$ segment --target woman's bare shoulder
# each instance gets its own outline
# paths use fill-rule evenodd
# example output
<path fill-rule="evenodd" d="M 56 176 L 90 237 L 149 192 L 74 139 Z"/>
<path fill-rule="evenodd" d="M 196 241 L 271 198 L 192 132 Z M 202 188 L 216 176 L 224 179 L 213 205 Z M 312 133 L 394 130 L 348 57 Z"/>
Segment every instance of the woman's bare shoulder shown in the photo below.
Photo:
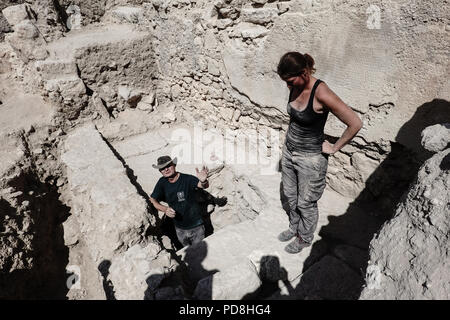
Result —
<path fill-rule="evenodd" d="M 335 94 L 334 93 L 330 88 L 327 83 L 322 80 L 321 81 L 317 87 L 316 89 L 316 93 L 315 93 L 318 97 L 331 94 Z"/>
<path fill-rule="evenodd" d="M 348 107 L 346 105 L 337 94 L 333 91 L 331 89 L 326 83 L 322 83 L 317 87 L 316 92 L 316 97 L 319 102 L 325 107 L 327 108 L 334 113 L 334 111 L 340 111 L 338 110 L 344 108 Z"/>

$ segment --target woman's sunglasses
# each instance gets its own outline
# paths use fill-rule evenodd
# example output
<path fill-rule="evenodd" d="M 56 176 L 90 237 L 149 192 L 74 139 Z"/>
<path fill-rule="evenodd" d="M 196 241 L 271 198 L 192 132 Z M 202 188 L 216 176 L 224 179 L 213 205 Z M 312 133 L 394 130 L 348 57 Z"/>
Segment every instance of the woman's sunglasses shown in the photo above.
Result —
<path fill-rule="evenodd" d="M 295 79 L 293 80 L 285 81 L 288 86 L 293 86 Z"/>
<path fill-rule="evenodd" d="M 294 82 L 296 79 L 298 77 L 304 74 L 304 71 L 300 73 L 289 78 L 296 77 L 292 80 L 288 80 L 290 81 L 284 80 L 288 86 L 293 86 Z"/>

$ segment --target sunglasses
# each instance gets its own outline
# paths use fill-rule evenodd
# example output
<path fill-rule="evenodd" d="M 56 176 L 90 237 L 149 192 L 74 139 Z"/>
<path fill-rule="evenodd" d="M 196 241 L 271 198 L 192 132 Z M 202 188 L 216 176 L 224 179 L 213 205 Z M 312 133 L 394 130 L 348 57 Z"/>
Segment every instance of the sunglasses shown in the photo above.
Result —
<path fill-rule="evenodd" d="M 169 168 L 173 165 L 171 164 L 170 164 L 158 170 L 161 172 L 168 168 Z"/>
<path fill-rule="evenodd" d="M 295 79 L 293 80 L 285 81 L 288 86 L 293 86 Z"/>

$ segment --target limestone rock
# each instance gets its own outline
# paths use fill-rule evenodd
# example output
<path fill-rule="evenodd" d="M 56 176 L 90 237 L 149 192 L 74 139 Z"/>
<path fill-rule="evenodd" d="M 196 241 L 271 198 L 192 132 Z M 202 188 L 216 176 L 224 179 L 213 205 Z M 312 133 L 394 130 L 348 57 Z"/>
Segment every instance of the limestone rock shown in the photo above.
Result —
<path fill-rule="evenodd" d="M 356 152 L 352 155 L 351 160 L 351 162 L 355 169 L 360 175 L 361 176 L 363 181 L 366 181 L 374 171 L 378 168 L 379 164 L 379 162 L 372 159 L 368 157 L 364 154 L 360 152 Z"/>
<path fill-rule="evenodd" d="M 220 70 L 218 65 L 217 62 L 211 59 L 209 59 L 208 62 L 208 71 L 211 75 L 216 76 L 220 76 Z"/>
<path fill-rule="evenodd" d="M 246 8 L 241 10 L 241 16 L 242 21 L 257 24 L 264 25 L 274 20 L 278 15 L 278 9 L 274 8 L 260 8 L 256 9 L 252 8 Z"/>
<path fill-rule="evenodd" d="M 150 105 L 154 105 L 155 104 L 156 96 L 155 92 L 153 92 L 148 95 L 144 96 L 141 101 L 145 103 Z"/>
<path fill-rule="evenodd" d="M 46 82 L 44 87 L 47 91 L 52 92 L 58 91 L 64 99 L 76 99 L 82 96 L 86 93 L 86 88 L 83 82 L 79 77 L 75 76 L 66 76 L 68 77 L 63 77 L 50 80 Z"/>
<path fill-rule="evenodd" d="M 171 111 L 168 112 L 164 114 L 162 119 L 161 120 L 162 123 L 171 123 L 175 121 L 177 119 L 175 113 Z"/>
<path fill-rule="evenodd" d="M 44 80 L 49 80 L 63 76 L 71 76 L 77 74 L 77 67 L 74 61 L 68 60 L 59 60 L 47 59 L 43 61 L 36 61 L 34 66 Z"/>
<path fill-rule="evenodd" d="M 144 11 L 142 8 L 136 7 L 122 6 L 121 6 L 114 8 L 112 11 L 112 15 L 117 18 L 120 20 L 118 21 L 124 21 L 130 23 L 138 23 L 142 21 L 144 17 Z"/>
<path fill-rule="evenodd" d="M 25 63 L 27 63 L 31 60 L 44 60 L 48 55 L 46 44 L 42 35 L 42 32 L 38 28 L 35 21 L 25 19 L 15 24 L 13 28 L 14 32 L 5 35 L 5 40 L 11 47 L 19 58 Z M 33 78 L 32 73 L 28 77 Z"/>
<path fill-rule="evenodd" d="M 277 79 L 271 77 L 267 77 L 261 74 L 261 69 L 257 73 L 254 69 L 255 61 L 255 55 L 258 56 L 259 52 L 254 52 L 243 45 L 241 39 L 235 39 L 227 42 L 223 54 L 223 62 L 225 67 L 226 73 L 230 79 L 232 87 L 250 99 L 256 104 L 263 106 L 271 106 L 270 112 L 273 112 L 285 105 L 283 92 L 286 91 L 286 98 L 288 93 L 285 85 Z M 258 29 L 265 27 L 251 24 Z M 239 29 L 235 26 L 237 32 L 241 31 L 246 29 Z M 254 81 L 259 78 L 262 81 Z"/>
<path fill-rule="evenodd" d="M 288 11 L 290 7 L 289 3 L 283 2 L 279 2 L 278 4 L 277 2 L 277 7 L 279 11 L 279 14 L 282 14 Z"/>
<path fill-rule="evenodd" d="M 29 20 L 25 20 L 21 22 L 20 22 L 14 26 L 14 30 L 18 38 L 23 39 L 34 39 L 38 37 L 39 35 L 39 31 L 35 25 Z"/>
<path fill-rule="evenodd" d="M 219 19 L 216 23 L 216 25 L 219 30 L 225 29 L 233 25 L 233 20 L 231 19 L 225 18 L 227 19 Z"/>
<path fill-rule="evenodd" d="M 227 18 L 234 20 L 238 18 L 239 16 L 239 11 L 237 8 L 229 7 L 223 7 L 218 9 L 219 12 L 222 17 Z"/>
<path fill-rule="evenodd" d="M 124 253 L 114 257 L 111 262 L 109 278 L 114 288 L 116 298 L 122 300 L 140 300 L 144 299 L 146 291 L 151 291 L 156 289 L 160 283 L 166 276 L 167 271 L 164 267 L 154 268 L 151 263 L 154 260 L 161 249 L 157 244 L 150 243 L 146 246 L 141 246 L 139 243 L 131 247 Z"/>
<path fill-rule="evenodd" d="M 421 142 L 423 147 L 428 150 L 432 152 L 438 152 L 443 150 L 449 146 L 450 142 L 450 123 L 443 124 L 438 124 L 428 127 L 422 131 L 421 136 Z"/>
<path fill-rule="evenodd" d="M 29 18 L 27 10 L 28 6 L 27 4 L 18 4 L 20 5 L 9 6 L 2 10 L 2 12 L 4 16 L 10 25 L 14 26 L 19 23 Z"/>
<path fill-rule="evenodd" d="M 244 38 L 248 38 L 252 39 L 266 36 L 269 32 L 269 30 L 263 26 L 257 25 L 252 24 L 252 23 L 243 22 L 236 26 L 235 32 L 240 35 Z"/>
<path fill-rule="evenodd" d="M 180 85 L 176 84 L 171 87 L 170 91 L 172 98 L 176 98 L 175 99 L 179 97 L 182 91 L 182 89 Z"/>
<path fill-rule="evenodd" d="M 75 216 L 72 215 L 68 217 L 68 218 L 65 222 L 64 242 L 66 246 L 71 246 L 76 244 L 79 240 L 79 228 Z"/>
<path fill-rule="evenodd" d="M 127 100 L 129 97 L 131 93 L 131 89 L 125 86 L 119 86 L 118 89 L 118 95 L 125 100 Z"/>
<path fill-rule="evenodd" d="M 141 110 L 150 112 L 153 111 L 153 107 L 152 104 L 146 103 L 148 102 L 141 101 L 137 104 L 137 108 Z"/>
<path fill-rule="evenodd" d="M 149 131 L 149 126 L 148 122 L 146 118 L 147 111 L 143 111 L 139 109 L 134 109 L 128 108 L 118 114 L 114 120 L 114 121 L 105 125 L 99 125 L 99 129 L 104 137 L 107 139 L 122 139 L 131 136 L 140 134 Z"/>
<path fill-rule="evenodd" d="M 138 90 L 125 86 L 119 86 L 118 89 L 118 95 L 126 101 L 130 106 L 135 107 L 141 99 L 142 95 L 142 93 Z"/>

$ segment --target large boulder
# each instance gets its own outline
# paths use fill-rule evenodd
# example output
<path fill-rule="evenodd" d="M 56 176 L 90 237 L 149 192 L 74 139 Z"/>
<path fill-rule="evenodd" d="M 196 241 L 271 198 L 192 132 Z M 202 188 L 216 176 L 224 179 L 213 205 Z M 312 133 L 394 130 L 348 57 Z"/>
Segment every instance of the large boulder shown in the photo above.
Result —
<path fill-rule="evenodd" d="M 438 152 L 443 150 L 449 145 L 450 141 L 450 123 L 446 123 L 444 124 L 438 124 L 430 126 L 423 130 L 421 135 L 422 139 L 421 142 L 423 147 L 428 150 L 434 152 Z"/>

